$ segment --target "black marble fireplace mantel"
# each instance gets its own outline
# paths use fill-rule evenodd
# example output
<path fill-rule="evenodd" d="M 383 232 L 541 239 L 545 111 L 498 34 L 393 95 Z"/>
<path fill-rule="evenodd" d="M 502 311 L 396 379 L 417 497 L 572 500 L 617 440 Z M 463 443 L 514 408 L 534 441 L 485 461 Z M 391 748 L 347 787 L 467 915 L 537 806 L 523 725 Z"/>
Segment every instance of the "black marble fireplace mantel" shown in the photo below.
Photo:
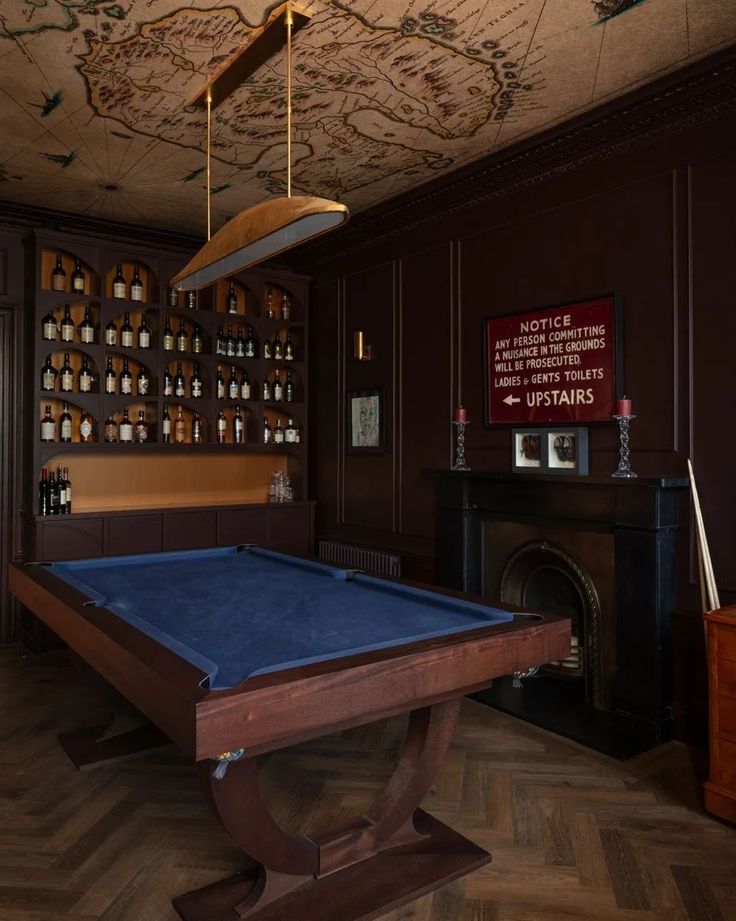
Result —
<path fill-rule="evenodd" d="M 441 585 L 488 597 L 499 597 L 498 575 L 507 556 L 513 556 L 509 535 L 529 535 L 575 558 L 599 581 L 605 634 L 602 638 L 610 685 L 602 700 L 568 707 L 569 685 L 546 678 L 536 683 L 529 681 L 521 692 L 497 682 L 487 702 L 621 757 L 666 741 L 672 735 L 671 648 L 670 614 L 674 606 L 676 537 L 678 528 L 678 511 L 689 482 L 683 478 L 634 478 L 549 476 L 473 471 L 432 471 L 437 483 L 438 576 Z"/>

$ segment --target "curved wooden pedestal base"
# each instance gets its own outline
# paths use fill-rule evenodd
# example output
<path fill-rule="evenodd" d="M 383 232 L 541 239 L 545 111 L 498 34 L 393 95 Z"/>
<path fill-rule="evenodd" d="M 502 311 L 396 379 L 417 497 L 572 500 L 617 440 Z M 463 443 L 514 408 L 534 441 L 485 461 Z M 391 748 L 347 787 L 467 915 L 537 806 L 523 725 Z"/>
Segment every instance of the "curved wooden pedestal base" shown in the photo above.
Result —
<path fill-rule="evenodd" d="M 296 877 L 300 882 L 295 889 L 262 905 L 259 901 L 252 909 L 242 909 L 258 882 L 259 870 L 255 869 L 176 898 L 172 903 L 183 921 L 293 921 L 370 921 L 488 863 L 491 858 L 487 852 L 420 809 L 413 818 L 416 829 L 425 835 L 421 843 L 388 849 L 368 859 L 322 878 Z"/>

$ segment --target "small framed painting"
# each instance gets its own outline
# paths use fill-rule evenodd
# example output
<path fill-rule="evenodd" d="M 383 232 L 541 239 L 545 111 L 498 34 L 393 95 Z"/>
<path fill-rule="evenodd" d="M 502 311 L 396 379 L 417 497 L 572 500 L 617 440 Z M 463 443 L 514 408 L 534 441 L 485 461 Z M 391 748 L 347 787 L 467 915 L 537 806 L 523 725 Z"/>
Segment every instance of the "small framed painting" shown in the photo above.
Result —
<path fill-rule="evenodd" d="M 588 431 L 586 427 L 572 427 L 567 429 L 562 428 L 550 429 L 545 430 L 546 441 L 547 473 L 566 473 L 576 475 L 589 475 Z"/>
<path fill-rule="evenodd" d="M 376 387 L 357 390 L 352 390 L 347 392 L 348 434 L 347 451 L 352 454 L 385 454 L 385 426 L 382 388 Z"/>
<path fill-rule="evenodd" d="M 512 471 L 517 472 L 534 472 L 543 470 L 542 457 L 542 450 L 544 446 L 542 429 L 514 428 L 512 432 Z"/>

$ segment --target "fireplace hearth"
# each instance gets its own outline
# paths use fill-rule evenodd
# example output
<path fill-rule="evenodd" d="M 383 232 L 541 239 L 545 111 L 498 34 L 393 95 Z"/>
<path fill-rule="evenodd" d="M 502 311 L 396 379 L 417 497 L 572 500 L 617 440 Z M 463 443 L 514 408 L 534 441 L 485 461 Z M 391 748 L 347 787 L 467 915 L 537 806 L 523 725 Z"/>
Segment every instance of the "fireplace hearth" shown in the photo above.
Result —
<path fill-rule="evenodd" d="M 600 477 L 568 478 L 443 471 L 438 474 L 438 569 L 441 584 L 529 608 L 565 614 L 573 622 L 570 654 L 560 662 L 542 665 L 535 676 L 523 679 L 518 688 L 509 676 L 477 696 L 486 703 L 617 757 L 626 758 L 666 741 L 672 734 L 670 613 L 674 604 L 674 577 L 678 503 L 685 494 L 686 479 L 646 478 L 624 481 Z"/>

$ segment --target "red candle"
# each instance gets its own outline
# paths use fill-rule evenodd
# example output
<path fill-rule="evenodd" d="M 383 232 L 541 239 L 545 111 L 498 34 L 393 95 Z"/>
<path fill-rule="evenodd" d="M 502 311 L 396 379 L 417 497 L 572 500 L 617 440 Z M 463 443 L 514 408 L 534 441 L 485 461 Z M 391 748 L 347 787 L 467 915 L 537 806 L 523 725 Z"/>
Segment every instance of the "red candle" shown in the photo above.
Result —
<path fill-rule="evenodd" d="M 455 423 L 467 423 L 468 421 L 467 409 L 460 405 L 455 408 L 453 418 Z"/>
<path fill-rule="evenodd" d="M 632 400 L 625 396 L 622 398 L 617 400 L 616 407 L 616 415 L 621 416 L 632 416 Z"/>

